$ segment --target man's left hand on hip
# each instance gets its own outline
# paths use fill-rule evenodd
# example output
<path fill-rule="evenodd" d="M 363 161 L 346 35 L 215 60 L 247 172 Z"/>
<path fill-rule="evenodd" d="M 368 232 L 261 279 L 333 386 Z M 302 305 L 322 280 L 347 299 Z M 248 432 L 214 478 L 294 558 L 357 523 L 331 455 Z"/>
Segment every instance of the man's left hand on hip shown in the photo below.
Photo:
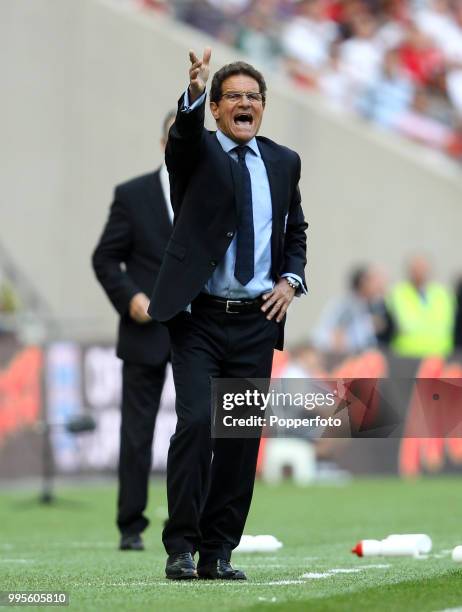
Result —
<path fill-rule="evenodd" d="M 274 287 L 272 291 L 262 296 L 266 303 L 262 306 L 262 310 L 266 315 L 267 319 L 270 320 L 276 317 L 277 323 L 281 322 L 285 315 L 289 306 L 295 295 L 296 290 L 290 286 L 285 278 L 281 278 Z"/>

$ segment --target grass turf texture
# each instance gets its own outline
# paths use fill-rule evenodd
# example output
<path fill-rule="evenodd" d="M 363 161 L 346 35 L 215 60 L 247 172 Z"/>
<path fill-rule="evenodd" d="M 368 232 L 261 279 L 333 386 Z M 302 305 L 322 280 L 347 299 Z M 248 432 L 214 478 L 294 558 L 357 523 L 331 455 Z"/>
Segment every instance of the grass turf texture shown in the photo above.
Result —
<path fill-rule="evenodd" d="M 164 577 L 165 556 L 160 541 L 162 521 L 158 508 L 165 505 L 164 483 L 153 483 L 149 513 L 153 521 L 145 534 L 146 552 L 121 552 L 116 549 L 118 536 L 113 523 L 116 495 L 115 487 L 106 485 L 58 490 L 58 495 L 67 500 L 49 508 L 30 503 L 32 493 L 10 492 L 0 494 L 0 590 L 67 591 L 70 595 L 70 610 L 169 611 L 185 610 L 320 611 L 433 611 L 462 606 L 462 565 L 454 564 L 446 550 L 462 542 L 462 484 L 458 478 L 438 478 L 409 483 L 394 479 L 358 480 L 343 487 L 318 486 L 301 489 L 288 484 L 276 487 L 257 485 L 246 531 L 250 534 L 274 534 L 285 546 L 273 554 L 235 554 L 232 563 L 248 572 L 248 583 L 204 582 L 183 583 L 166 581 Z M 395 532 L 427 532 L 434 540 L 432 555 L 424 560 L 375 558 L 358 559 L 349 552 L 358 539 L 369 537 L 380 538 Z M 323 578 L 301 578 L 305 573 L 324 573 L 338 568 L 362 571 L 333 573 Z M 370 567 L 383 564 L 390 567 Z"/>

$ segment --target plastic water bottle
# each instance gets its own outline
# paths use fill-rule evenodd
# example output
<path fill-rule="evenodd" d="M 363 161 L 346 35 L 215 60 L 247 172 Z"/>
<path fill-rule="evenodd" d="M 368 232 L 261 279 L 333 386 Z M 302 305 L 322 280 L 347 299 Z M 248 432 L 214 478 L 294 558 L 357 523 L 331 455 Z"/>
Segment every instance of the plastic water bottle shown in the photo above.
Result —
<path fill-rule="evenodd" d="M 361 557 L 379 556 L 388 557 L 415 557 L 419 556 L 419 551 L 415 540 L 409 540 L 405 541 L 398 539 L 386 540 L 377 540 L 368 539 L 359 541 L 351 551 Z"/>
<path fill-rule="evenodd" d="M 403 542 L 414 542 L 416 543 L 419 554 L 429 554 L 432 549 L 432 540 L 428 535 L 424 534 L 394 534 L 387 536 L 386 541 Z"/>
<path fill-rule="evenodd" d="M 462 545 L 459 545 L 455 547 L 452 552 L 452 560 L 456 562 L 462 562 Z"/>

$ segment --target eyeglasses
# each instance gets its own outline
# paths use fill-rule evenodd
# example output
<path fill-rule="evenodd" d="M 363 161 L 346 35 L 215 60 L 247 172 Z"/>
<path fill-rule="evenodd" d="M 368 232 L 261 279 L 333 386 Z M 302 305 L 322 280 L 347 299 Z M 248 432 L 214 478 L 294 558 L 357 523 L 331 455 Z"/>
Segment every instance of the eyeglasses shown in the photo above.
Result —
<path fill-rule="evenodd" d="M 262 102 L 263 98 L 262 94 L 258 92 L 236 92 L 230 91 L 232 92 L 227 92 L 223 93 L 221 97 L 231 102 L 237 102 L 241 100 L 245 96 L 249 102 L 254 103 L 258 103 Z"/>

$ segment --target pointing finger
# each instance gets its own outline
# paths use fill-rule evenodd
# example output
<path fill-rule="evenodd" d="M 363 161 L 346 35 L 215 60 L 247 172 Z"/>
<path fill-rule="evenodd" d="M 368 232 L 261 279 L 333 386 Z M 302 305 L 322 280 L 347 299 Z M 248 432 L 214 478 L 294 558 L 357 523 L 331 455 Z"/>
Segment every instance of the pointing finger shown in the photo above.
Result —
<path fill-rule="evenodd" d="M 208 65 L 210 61 L 211 57 L 211 51 L 212 53 L 211 47 L 206 47 L 203 54 L 203 63 L 206 65 Z"/>
<path fill-rule="evenodd" d="M 199 61 L 194 51 L 193 50 L 189 50 L 189 58 L 191 62 L 191 63 L 195 63 Z"/>

